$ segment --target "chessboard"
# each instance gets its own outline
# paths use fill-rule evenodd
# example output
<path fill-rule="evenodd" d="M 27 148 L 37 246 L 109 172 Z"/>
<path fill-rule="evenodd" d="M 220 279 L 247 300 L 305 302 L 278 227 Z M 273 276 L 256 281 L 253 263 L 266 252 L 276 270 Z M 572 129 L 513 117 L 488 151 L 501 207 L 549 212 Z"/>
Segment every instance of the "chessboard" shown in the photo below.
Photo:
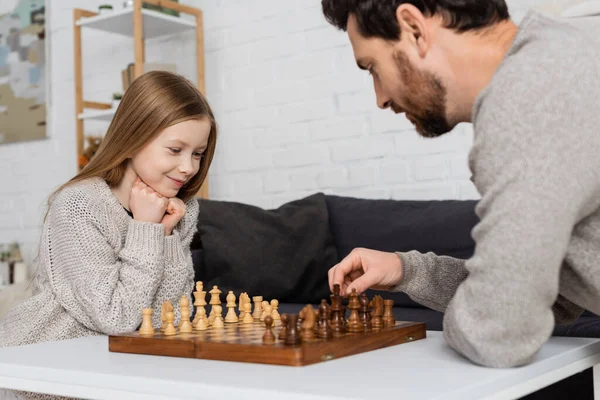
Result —
<path fill-rule="evenodd" d="M 249 297 L 245 292 L 240 295 L 239 314 L 235 312 L 235 296 L 231 291 L 227 296 L 227 316 L 223 318 L 219 294 L 220 290 L 216 286 L 210 291 L 212 308 L 210 314 L 206 315 L 202 282 L 198 282 L 194 293 L 196 312 L 193 322 L 189 319 L 187 295 L 182 297 L 180 303 L 181 320 L 177 328 L 173 323 L 173 309 L 171 303 L 164 304 L 161 314 L 162 325 L 159 330 L 153 328 L 150 321 L 152 309 L 144 309 L 142 327 L 135 332 L 109 336 L 109 351 L 123 353 L 178 357 L 291 366 L 304 366 L 422 339 L 426 337 L 425 323 L 405 321 L 395 321 L 392 313 L 393 301 L 376 296 L 371 299 L 354 292 L 350 294 L 347 306 L 343 304 L 337 284 L 329 304 L 324 298 L 316 310 L 308 304 L 297 314 L 278 314 L 278 300 L 263 301 L 262 296 L 252 296 L 255 308 L 253 313 Z"/>

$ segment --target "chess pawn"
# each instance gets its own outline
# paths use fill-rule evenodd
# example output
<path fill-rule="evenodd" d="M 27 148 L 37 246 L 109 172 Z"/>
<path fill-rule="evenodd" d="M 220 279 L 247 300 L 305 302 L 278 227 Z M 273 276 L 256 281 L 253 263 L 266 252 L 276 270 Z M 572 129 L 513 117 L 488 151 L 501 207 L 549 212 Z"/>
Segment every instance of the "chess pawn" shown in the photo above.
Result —
<path fill-rule="evenodd" d="M 360 304 L 358 299 L 358 295 L 355 288 L 350 295 L 350 300 L 348 306 L 350 310 L 350 315 L 348 320 L 347 331 L 353 333 L 360 332 L 364 330 L 364 328 L 360 320 L 360 317 L 358 311 L 360 308 Z"/>
<path fill-rule="evenodd" d="M 233 292 L 234 291 L 229 291 L 229 292 L 226 298 L 227 301 L 226 306 L 228 309 L 227 316 L 226 314 L 225 321 L 227 323 L 236 323 L 238 322 L 238 318 L 235 311 L 236 303 L 235 304 L 236 298 L 236 297 Z"/>
<path fill-rule="evenodd" d="M 332 316 L 330 324 L 334 336 L 342 336 L 345 332 L 345 325 L 343 320 L 341 303 L 342 299 L 338 294 L 331 294 L 331 309 Z M 339 294 L 339 285 L 336 284 L 337 288 Z"/>
<path fill-rule="evenodd" d="M 190 321 L 190 316 L 189 301 L 186 295 L 183 295 L 179 303 L 181 318 L 179 329 L 180 333 L 190 333 L 193 331 L 193 327 Z"/>
<path fill-rule="evenodd" d="M 170 311 L 166 312 L 166 324 L 165 328 L 164 335 L 169 336 L 175 335 L 177 333 L 176 329 L 174 325 L 174 313 L 173 311 Z"/>
<path fill-rule="evenodd" d="M 261 296 L 253 296 L 252 299 L 254 303 L 254 307 L 253 318 L 257 320 L 259 320 L 262 314 L 262 310 L 261 303 L 263 301 L 263 297 Z"/>
<path fill-rule="evenodd" d="M 224 323 L 222 315 L 222 307 L 219 305 L 215 305 L 214 308 L 215 316 L 212 325 L 215 328 L 222 328 L 224 327 Z"/>
<path fill-rule="evenodd" d="M 152 335 L 156 332 L 155 331 L 153 327 L 151 318 L 152 318 L 153 309 L 151 308 L 144 308 L 142 311 L 142 324 L 140 328 L 139 333 L 142 335 Z"/>
<path fill-rule="evenodd" d="M 262 301 L 261 303 L 261 307 L 262 311 L 260 316 L 260 320 L 262 323 L 267 315 L 266 307 L 269 306 L 269 302 L 267 301 Z"/>
<path fill-rule="evenodd" d="M 197 311 L 198 319 L 197 323 L 194 325 L 194 329 L 198 331 L 203 331 L 208 329 L 208 327 L 206 315 L 206 311 L 204 308 L 201 308 Z"/>
<path fill-rule="evenodd" d="M 320 338 L 327 339 L 331 338 L 333 336 L 333 332 L 330 327 L 328 316 L 329 316 L 329 312 L 328 305 L 325 299 L 323 299 L 319 307 L 319 320 L 317 336 Z"/>
<path fill-rule="evenodd" d="M 382 317 L 383 313 L 383 300 L 381 296 L 375 295 L 371 301 L 371 307 L 373 308 L 372 317 L 372 325 L 373 329 L 381 329 L 383 326 L 383 321 Z"/>
<path fill-rule="evenodd" d="M 361 307 L 360 318 L 363 324 L 364 330 L 368 331 L 372 330 L 371 315 L 369 305 L 369 300 L 367 296 L 363 293 L 360 298 L 360 303 Z"/>
<path fill-rule="evenodd" d="M 393 300 L 389 300 L 387 298 L 384 302 L 383 323 L 384 327 L 390 327 L 395 326 L 395 321 L 392 310 L 393 306 Z"/>
<path fill-rule="evenodd" d="M 272 317 L 274 321 L 280 321 L 281 319 L 281 317 L 277 309 L 278 309 L 279 301 L 275 299 L 272 299 L 270 304 L 272 309 L 271 314 Z"/>
<path fill-rule="evenodd" d="M 274 321 L 270 315 L 269 315 L 265 317 L 265 322 L 266 330 L 264 334 L 263 333 L 262 342 L 265 344 L 274 344 L 275 342 L 275 337 L 272 331 L 272 326 Z"/>
<path fill-rule="evenodd" d="M 279 340 L 284 341 L 286 337 L 287 333 L 287 318 L 288 320 L 287 314 L 282 314 L 281 317 L 282 326 L 279 333 L 278 338 Z"/>
<path fill-rule="evenodd" d="M 244 317 L 242 321 L 243 324 L 250 324 L 254 323 L 254 318 L 251 312 L 251 303 L 249 302 L 245 302 L 244 305 Z"/>
<path fill-rule="evenodd" d="M 264 321 L 267 316 L 271 316 L 272 318 L 271 312 L 272 314 L 272 309 L 271 305 L 267 302 L 262 302 L 267 304 L 263 304 L 263 313 L 261 317 L 263 321 Z"/>

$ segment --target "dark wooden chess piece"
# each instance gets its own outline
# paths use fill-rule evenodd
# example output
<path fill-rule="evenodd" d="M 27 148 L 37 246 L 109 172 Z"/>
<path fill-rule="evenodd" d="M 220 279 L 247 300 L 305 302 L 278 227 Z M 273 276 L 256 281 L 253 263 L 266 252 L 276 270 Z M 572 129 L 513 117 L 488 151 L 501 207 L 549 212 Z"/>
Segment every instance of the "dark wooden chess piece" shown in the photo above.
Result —
<path fill-rule="evenodd" d="M 272 317 L 270 316 L 266 316 L 264 322 L 265 322 L 266 330 L 262 338 L 263 345 L 264 344 L 274 344 L 275 342 L 275 337 L 272 331 L 272 326 L 274 321 Z"/>
<path fill-rule="evenodd" d="M 369 331 L 372 330 L 371 315 L 369 305 L 369 300 L 366 294 L 364 292 L 360 297 L 360 303 L 361 307 L 360 310 L 360 318 L 363 325 L 365 331 Z"/>
<path fill-rule="evenodd" d="M 278 337 L 279 340 L 284 341 L 286 337 L 287 331 L 287 327 L 288 315 L 286 314 L 282 314 L 281 317 L 281 328 Z"/>
<path fill-rule="evenodd" d="M 391 327 L 395 326 L 395 321 L 394 316 L 392 311 L 393 307 L 393 300 L 389 299 L 385 299 L 387 300 L 384 300 L 384 304 L 383 323 L 384 327 Z"/>
<path fill-rule="evenodd" d="M 302 341 L 310 341 L 315 339 L 315 314 L 312 305 L 308 304 L 299 312 L 299 317 L 301 320 L 300 336 Z"/>
<path fill-rule="evenodd" d="M 333 336 L 333 332 L 330 326 L 329 319 L 329 306 L 324 298 L 319 307 L 319 323 L 317 335 L 319 338 L 328 339 Z"/>
<path fill-rule="evenodd" d="M 289 314 L 287 320 L 287 330 L 285 340 L 285 345 L 296 345 L 301 343 L 301 338 L 298 331 L 298 314 Z"/>
<path fill-rule="evenodd" d="M 342 336 L 345 332 L 345 322 L 342 315 L 342 297 L 339 295 L 340 291 L 339 284 L 334 285 L 334 286 L 334 294 L 331 295 L 331 305 L 330 309 L 332 314 L 330 325 L 334 336 Z"/>
<path fill-rule="evenodd" d="M 372 325 L 373 329 L 381 329 L 383 326 L 383 321 L 382 317 L 383 313 L 383 298 L 379 295 L 375 295 L 371 301 L 369 305 L 373 308 L 372 317 Z"/>
<path fill-rule="evenodd" d="M 360 317 L 358 311 L 360 308 L 360 304 L 356 290 L 357 289 L 353 289 L 349 296 L 350 298 L 348 306 L 349 310 L 350 308 L 350 313 L 347 326 L 347 331 L 352 333 L 363 332 L 364 328 L 360 320 Z"/>

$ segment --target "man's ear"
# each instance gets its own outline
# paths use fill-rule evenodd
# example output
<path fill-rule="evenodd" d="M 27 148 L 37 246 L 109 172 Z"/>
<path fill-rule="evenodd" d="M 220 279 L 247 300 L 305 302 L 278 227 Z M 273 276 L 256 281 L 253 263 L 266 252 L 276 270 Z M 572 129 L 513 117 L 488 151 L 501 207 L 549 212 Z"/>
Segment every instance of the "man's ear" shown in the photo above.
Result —
<path fill-rule="evenodd" d="M 429 49 L 431 36 L 426 23 L 425 18 L 420 10 L 411 4 L 404 3 L 399 6 L 396 11 L 396 16 L 400 29 L 401 34 L 400 38 L 415 48 L 420 57 L 424 57 Z"/>

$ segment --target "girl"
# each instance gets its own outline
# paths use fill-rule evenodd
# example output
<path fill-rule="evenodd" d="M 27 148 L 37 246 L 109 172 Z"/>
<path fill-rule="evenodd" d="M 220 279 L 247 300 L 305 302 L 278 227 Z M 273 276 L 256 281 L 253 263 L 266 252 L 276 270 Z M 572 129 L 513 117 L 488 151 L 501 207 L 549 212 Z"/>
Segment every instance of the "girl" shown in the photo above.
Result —
<path fill-rule="evenodd" d="M 194 273 L 189 246 L 196 229 L 199 205 L 194 198 L 205 179 L 215 151 L 217 128 L 212 110 L 203 95 L 187 80 L 178 75 L 162 71 L 153 71 L 140 76 L 125 93 L 98 152 L 85 168 L 50 197 L 48 211 L 43 225 L 33 297 L 17 306 L 0 323 L 0 347 L 14 346 L 100 334 L 114 334 L 133 331 L 141 324 L 142 308 L 153 307 L 153 325 L 159 328 L 161 304 L 168 300 L 176 305 L 184 294 L 189 296 L 193 289 Z"/>

